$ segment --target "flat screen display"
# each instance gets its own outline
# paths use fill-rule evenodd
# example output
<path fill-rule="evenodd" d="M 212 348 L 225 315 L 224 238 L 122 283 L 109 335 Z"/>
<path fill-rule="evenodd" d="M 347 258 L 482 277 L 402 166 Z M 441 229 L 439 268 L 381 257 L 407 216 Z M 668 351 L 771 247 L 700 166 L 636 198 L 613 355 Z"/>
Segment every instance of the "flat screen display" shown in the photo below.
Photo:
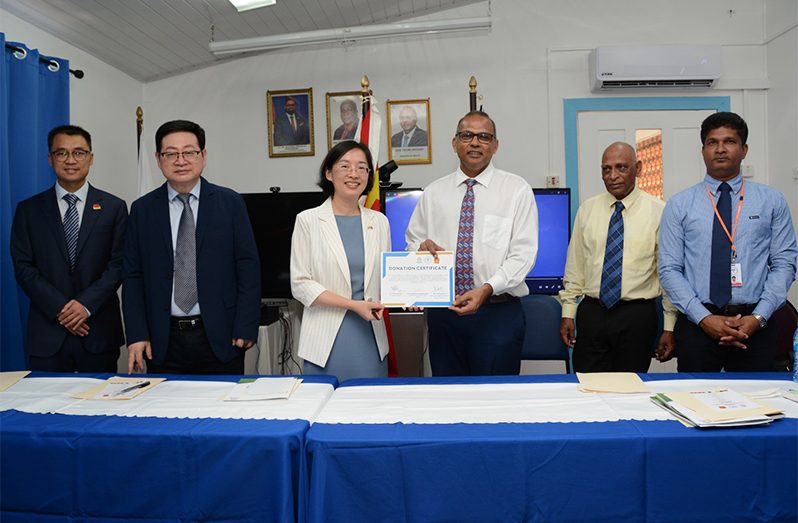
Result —
<path fill-rule="evenodd" d="M 541 294 L 555 294 L 561 290 L 568 245 L 570 238 L 570 188 L 543 189 L 533 189 L 538 210 L 539 228 L 539 244 L 536 264 L 527 276 L 527 283 L 532 293 Z M 410 218 L 423 191 L 419 189 L 397 189 L 384 192 L 385 212 L 390 224 L 392 249 L 396 251 L 406 250 L 405 233 Z"/>
<path fill-rule="evenodd" d="M 253 229 L 261 263 L 261 297 L 266 300 L 284 300 L 292 297 L 290 287 L 290 259 L 291 241 L 296 215 L 304 210 L 320 205 L 327 197 L 320 191 L 314 192 L 258 193 L 242 194 Z"/>

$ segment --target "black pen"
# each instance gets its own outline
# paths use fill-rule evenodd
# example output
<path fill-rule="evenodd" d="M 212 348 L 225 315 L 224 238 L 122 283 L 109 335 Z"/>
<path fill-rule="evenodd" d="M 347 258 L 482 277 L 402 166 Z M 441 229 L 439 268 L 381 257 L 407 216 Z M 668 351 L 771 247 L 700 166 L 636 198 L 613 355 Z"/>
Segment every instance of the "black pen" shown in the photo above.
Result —
<path fill-rule="evenodd" d="M 122 395 L 141 388 L 144 388 L 150 385 L 152 383 L 149 381 L 145 381 L 140 383 L 139 383 L 129 387 L 123 389 L 117 392 L 115 395 L 116 396 Z"/>

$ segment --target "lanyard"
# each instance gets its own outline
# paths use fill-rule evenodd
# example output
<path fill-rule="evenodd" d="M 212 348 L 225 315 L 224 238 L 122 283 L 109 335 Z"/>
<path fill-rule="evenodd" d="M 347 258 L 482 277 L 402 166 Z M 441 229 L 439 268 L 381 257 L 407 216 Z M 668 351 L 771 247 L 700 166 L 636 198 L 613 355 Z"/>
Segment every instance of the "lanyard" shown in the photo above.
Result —
<path fill-rule="evenodd" d="M 743 202 L 744 192 L 744 179 L 741 186 L 740 197 L 738 203 L 735 219 L 734 221 L 732 233 L 730 234 L 726 225 L 720 215 L 713 197 L 708 188 L 705 187 L 706 192 L 710 200 L 715 214 L 730 242 L 733 255 L 736 255 L 734 240 L 736 233 L 738 223 Z"/>

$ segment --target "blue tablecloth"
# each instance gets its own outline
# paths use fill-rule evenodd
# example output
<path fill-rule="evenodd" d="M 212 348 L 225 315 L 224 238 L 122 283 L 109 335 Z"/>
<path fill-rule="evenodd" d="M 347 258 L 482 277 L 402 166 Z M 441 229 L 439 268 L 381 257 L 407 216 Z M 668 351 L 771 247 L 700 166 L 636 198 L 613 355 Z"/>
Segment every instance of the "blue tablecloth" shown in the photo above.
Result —
<path fill-rule="evenodd" d="M 303 518 L 306 490 L 305 464 L 303 446 L 309 423 L 304 420 L 171 419 L 147 417 L 81 416 L 4 411 L 0 413 L 0 516 L 3 522 L 60 521 L 119 521 L 288 522 Z M 220 380 L 237 381 L 239 377 L 171 376 L 168 379 Z M 302 377 L 307 382 L 338 383 L 333 377 Z M 90 375 L 104 379 L 108 375 Z"/>
<path fill-rule="evenodd" d="M 765 427 L 707 430 L 684 427 L 676 421 L 631 421 L 584 423 L 453 424 L 435 425 L 409 424 L 314 424 L 306 435 L 310 481 L 308 516 L 310 522 L 378 521 L 383 522 L 583 522 L 723 522 L 760 521 L 794 523 L 798 518 L 798 419 L 784 419 Z M 452 383 L 502 383 L 576 381 L 575 376 L 526 376 L 483 378 L 441 378 L 398 380 L 351 380 L 341 386 Z M 714 378 L 783 379 L 787 375 L 769 374 L 681 375 L 646 375 L 643 379 Z"/>

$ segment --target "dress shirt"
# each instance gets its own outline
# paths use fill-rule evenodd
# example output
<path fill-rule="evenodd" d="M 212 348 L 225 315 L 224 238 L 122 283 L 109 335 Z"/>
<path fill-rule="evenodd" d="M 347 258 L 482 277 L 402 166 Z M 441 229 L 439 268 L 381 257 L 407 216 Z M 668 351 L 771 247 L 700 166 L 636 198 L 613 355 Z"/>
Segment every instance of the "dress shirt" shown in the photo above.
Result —
<path fill-rule="evenodd" d="M 66 194 L 74 194 L 79 199 L 76 203 L 76 208 L 78 215 L 78 226 L 82 225 L 82 220 L 89 187 L 89 183 L 85 182 L 82 187 L 73 193 L 67 191 L 57 183 L 55 184 L 56 196 L 62 221 L 62 223 L 69 205 L 63 198 Z"/>
<path fill-rule="evenodd" d="M 559 294 L 562 304 L 562 318 L 574 318 L 577 310 L 577 300 L 584 295 L 599 299 L 608 227 L 617 200 L 607 191 L 582 202 L 578 210 L 568 251 L 563 284 L 564 288 Z M 661 216 L 666 203 L 635 187 L 623 200 L 624 240 L 622 273 L 621 300 L 654 299 L 662 293 L 657 271 L 658 236 Z M 672 331 L 676 321 L 677 312 L 668 299 L 663 297 L 664 330 Z"/>
<path fill-rule="evenodd" d="M 473 187 L 475 198 L 475 210 L 473 250 L 473 263 L 475 288 L 487 283 L 491 285 L 494 295 L 506 293 L 519 297 L 529 294 L 525 279 L 536 259 L 538 244 L 538 213 L 533 193 L 528 183 L 522 177 L 494 168 L 492 163 L 474 179 L 478 181 Z M 407 250 L 415 251 L 424 240 L 431 239 L 446 250 L 456 249 L 462 199 L 465 193 L 467 176 L 459 170 L 435 181 L 426 187 L 410 219 L 406 233 Z"/>
<path fill-rule="evenodd" d="M 173 252 L 173 260 L 175 254 L 177 237 L 180 219 L 184 208 L 184 204 L 178 197 L 178 192 L 171 185 L 167 183 L 167 192 L 168 196 L 171 233 Z M 198 217 L 201 180 L 198 180 L 196 184 L 189 193 L 189 204 L 192 209 L 196 227 L 196 221 Z M 192 316 L 201 314 L 198 301 L 187 314 L 175 304 L 174 294 L 174 281 L 173 279 L 171 306 L 171 316 Z"/>
<path fill-rule="evenodd" d="M 789 208 L 783 196 L 778 190 L 747 180 L 744 184 L 745 191 L 734 243 L 738 261 L 741 265 L 742 287 L 732 287 L 731 304 L 757 304 L 753 312 L 767 319 L 783 304 L 795 276 L 798 252 Z M 670 199 L 663 214 L 660 236 L 659 271 L 664 290 L 679 310 L 685 313 L 696 324 L 711 313 L 702 304 L 709 303 L 710 257 L 714 211 L 707 193 L 708 188 L 717 205 L 720 182 L 707 175 L 704 181 L 679 193 Z M 732 221 L 736 215 L 744 180 L 739 175 L 727 182 L 731 187 Z M 733 223 L 726 226 L 732 234 Z"/>

